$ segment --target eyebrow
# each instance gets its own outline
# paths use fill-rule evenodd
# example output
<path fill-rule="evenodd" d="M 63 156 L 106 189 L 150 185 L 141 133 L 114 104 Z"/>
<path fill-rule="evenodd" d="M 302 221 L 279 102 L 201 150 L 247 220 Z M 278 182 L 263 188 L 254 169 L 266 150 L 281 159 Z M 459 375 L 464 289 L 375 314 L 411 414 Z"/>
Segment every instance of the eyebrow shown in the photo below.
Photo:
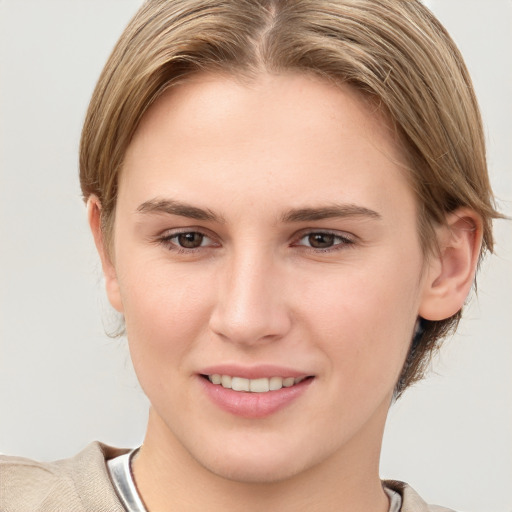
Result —
<path fill-rule="evenodd" d="M 333 204 L 325 207 L 311 207 L 292 209 L 284 213 L 281 217 L 281 221 L 285 223 L 294 223 L 308 221 L 315 221 L 332 218 L 363 217 L 381 220 L 381 215 L 377 212 L 368 208 L 353 204 Z M 167 214 L 180 216 L 198 220 L 225 223 L 224 218 L 208 209 L 204 209 L 179 201 L 171 199 L 163 199 L 156 198 L 143 202 L 137 209 L 137 213 L 150 214 Z"/>
<path fill-rule="evenodd" d="M 378 212 L 355 204 L 334 204 L 326 207 L 293 209 L 285 213 L 282 217 L 282 221 L 286 223 L 323 220 L 323 219 L 336 218 L 365 217 L 380 220 L 382 217 Z"/>
<path fill-rule="evenodd" d="M 208 209 L 204 209 L 187 204 L 176 200 L 168 199 L 160 199 L 156 198 L 143 202 L 137 209 L 137 213 L 150 214 L 167 214 L 181 216 L 197 220 L 218 222 L 220 223 L 224 223 L 224 219 Z"/>

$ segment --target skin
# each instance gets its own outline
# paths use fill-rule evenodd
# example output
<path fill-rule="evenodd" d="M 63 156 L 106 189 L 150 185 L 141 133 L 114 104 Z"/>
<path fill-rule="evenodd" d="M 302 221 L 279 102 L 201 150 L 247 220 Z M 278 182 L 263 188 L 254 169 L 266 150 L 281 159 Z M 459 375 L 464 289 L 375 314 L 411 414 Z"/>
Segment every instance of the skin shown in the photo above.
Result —
<path fill-rule="evenodd" d="M 389 504 L 379 481 L 378 467 L 383 429 L 395 384 L 400 374 L 418 315 L 431 319 L 447 318 L 461 307 L 472 283 L 481 235 L 480 219 L 470 211 L 461 210 L 447 218 L 447 227 L 437 228 L 441 252 L 426 262 L 418 239 L 416 201 L 404 173 L 404 160 L 385 118 L 371 108 L 355 91 L 300 74 L 261 75 L 249 84 L 214 75 L 200 75 L 163 95 L 146 113 L 128 149 L 120 181 L 114 231 L 113 255 L 106 252 L 99 225 L 100 201 L 89 199 L 89 219 L 103 263 L 109 300 L 124 316 L 134 368 L 151 404 L 146 440 L 134 465 L 135 481 L 149 510 L 236 510 L 242 509 L 386 511 Z M 220 363 L 252 368 L 265 363 L 283 366 L 313 377 L 299 398 L 268 417 L 251 419 L 221 410 L 204 392 L 203 369 Z M 194 249 L 180 247 L 178 232 L 197 233 L 187 237 L 201 244 Z M 207 213 L 202 219 L 190 206 Z"/>

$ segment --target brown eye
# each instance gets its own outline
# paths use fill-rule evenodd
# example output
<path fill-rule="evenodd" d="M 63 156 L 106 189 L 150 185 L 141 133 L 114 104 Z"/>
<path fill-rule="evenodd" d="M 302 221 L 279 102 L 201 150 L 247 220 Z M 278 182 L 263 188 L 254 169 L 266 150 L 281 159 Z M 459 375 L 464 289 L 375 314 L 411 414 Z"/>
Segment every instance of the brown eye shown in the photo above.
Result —
<path fill-rule="evenodd" d="M 176 236 L 176 240 L 179 246 L 184 248 L 191 249 L 200 247 L 203 243 L 204 238 L 205 238 L 203 234 L 196 232 L 187 232 L 185 233 L 181 233 Z"/>
<path fill-rule="evenodd" d="M 338 238 L 334 235 L 329 233 L 312 233 L 308 235 L 308 242 L 311 247 L 317 249 L 323 249 L 332 247 L 336 238 Z"/>
<path fill-rule="evenodd" d="M 354 246 L 355 242 L 351 235 L 343 233 L 334 233 L 326 231 L 313 231 L 303 235 L 294 245 L 301 246 L 317 251 L 324 252 L 330 252 Z"/>

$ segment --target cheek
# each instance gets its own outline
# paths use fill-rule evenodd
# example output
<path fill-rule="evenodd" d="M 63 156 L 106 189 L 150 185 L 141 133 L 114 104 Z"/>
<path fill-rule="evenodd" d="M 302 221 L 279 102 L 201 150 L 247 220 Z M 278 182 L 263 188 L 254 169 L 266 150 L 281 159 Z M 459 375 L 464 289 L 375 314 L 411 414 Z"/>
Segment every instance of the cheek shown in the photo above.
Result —
<path fill-rule="evenodd" d="M 401 264 L 394 258 L 382 259 L 374 266 L 370 262 L 362 268 L 341 269 L 325 281 L 326 287 L 313 289 L 310 294 L 302 293 L 302 297 L 310 296 L 304 304 L 305 317 L 309 319 L 310 329 L 316 332 L 315 340 L 323 352 L 327 354 L 331 363 L 331 370 L 341 381 L 344 389 L 353 389 L 356 394 L 367 386 L 380 383 L 393 386 L 400 373 L 410 342 L 419 304 L 419 264 Z"/>
<path fill-rule="evenodd" d="M 157 365 L 168 354 L 174 359 L 179 358 L 194 346 L 194 342 L 207 327 L 213 300 L 211 293 L 212 288 L 202 277 L 174 268 L 168 268 L 164 265 L 147 262 L 139 267 L 142 271 L 128 268 L 121 275 L 120 284 L 125 316 L 127 334 L 133 359 L 136 366 L 139 360 L 154 360 Z"/>

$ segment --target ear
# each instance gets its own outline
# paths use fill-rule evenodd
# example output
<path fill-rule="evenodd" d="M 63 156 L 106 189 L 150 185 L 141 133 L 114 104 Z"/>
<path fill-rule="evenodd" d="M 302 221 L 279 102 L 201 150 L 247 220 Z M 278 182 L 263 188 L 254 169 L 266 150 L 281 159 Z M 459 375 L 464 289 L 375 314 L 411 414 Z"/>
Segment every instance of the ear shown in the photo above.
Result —
<path fill-rule="evenodd" d="M 101 204 L 97 196 L 91 195 L 87 202 L 87 211 L 89 224 L 101 262 L 105 281 L 107 295 L 110 303 L 118 312 L 123 312 L 120 290 L 115 267 L 110 254 L 104 240 L 101 224 Z"/>
<path fill-rule="evenodd" d="M 462 308 L 474 281 L 482 240 L 483 227 L 481 217 L 471 209 L 461 208 L 447 216 L 445 225 L 437 229 L 439 252 L 431 258 L 424 284 L 422 300 L 418 315 L 428 320 L 442 320 L 450 317 L 458 312 Z"/>

